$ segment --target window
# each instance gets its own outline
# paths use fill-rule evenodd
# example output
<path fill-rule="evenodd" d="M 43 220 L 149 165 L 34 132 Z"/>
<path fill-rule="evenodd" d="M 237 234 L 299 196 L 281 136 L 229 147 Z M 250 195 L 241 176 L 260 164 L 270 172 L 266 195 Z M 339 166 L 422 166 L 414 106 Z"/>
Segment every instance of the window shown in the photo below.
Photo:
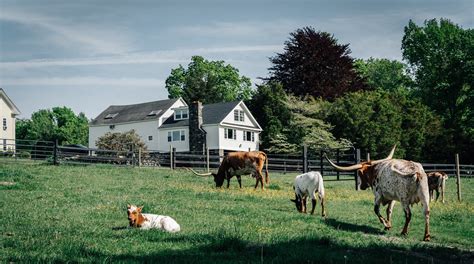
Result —
<path fill-rule="evenodd" d="M 161 110 L 154 110 L 150 112 L 147 116 L 156 116 L 163 110 L 159 109 Z"/>
<path fill-rule="evenodd" d="M 118 114 L 119 113 L 114 113 L 110 114 L 107 114 L 105 118 L 103 119 L 111 119 L 115 118 Z"/>
<path fill-rule="evenodd" d="M 153 136 L 148 136 L 148 140 L 151 141 L 153 140 Z"/>
<path fill-rule="evenodd" d="M 243 135 L 243 139 L 244 141 L 248 141 L 255 142 L 255 139 L 254 132 L 248 131 L 244 131 Z"/>
<path fill-rule="evenodd" d="M 115 125 L 109 125 L 109 127 L 111 130 L 115 129 Z"/>
<path fill-rule="evenodd" d="M 7 149 L 7 140 L 5 139 L 3 139 L 3 150 L 6 151 Z"/>
<path fill-rule="evenodd" d="M 243 122 L 244 120 L 244 112 L 241 110 L 234 110 L 234 121 L 238 121 Z"/>
<path fill-rule="evenodd" d="M 3 118 L 3 130 L 7 130 L 7 119 L 5 118 Z"/>
<path fill-rule="evenodd" d="M 185 130 L 178 130 L 176 131 L 169 131 L 168 134 L 168 142 L 177 141 L 185 141 Z"/>
<path fill-rule="evenodd" d="M 175 118 L 173 119 L 178 120 L 188 119 L 188 110 L 187 108 L 185 109 L 176 109 L 175 112 Z"/>
<path fill-rule="evenodd" d="M 229 139 L 234 139 L 235 141 L 236 137 L 236 131 L 235 129 L 231 129 L 225 128 L 224 131 L 224 138 Z"/>

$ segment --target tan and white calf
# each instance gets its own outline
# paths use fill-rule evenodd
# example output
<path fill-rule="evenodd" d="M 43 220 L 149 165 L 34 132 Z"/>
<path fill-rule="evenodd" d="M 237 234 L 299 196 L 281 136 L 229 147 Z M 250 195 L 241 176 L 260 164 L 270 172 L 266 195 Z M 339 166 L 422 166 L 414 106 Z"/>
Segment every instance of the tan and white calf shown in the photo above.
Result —
<path fill-rule="evenodd" d="M 438 172 L 433 172 L 427 173 L 428 179 L 429 192 L 431 200 L 433 200 L 433 192 L 436 191 L 436 201 L 437 201 L 439 197 L 440 191 L 441 190 L 442 203 L 445 203 L 444 195 L 445 191 L 446 180 L 448 179 L 448 175 L 445 173 L 440 171 Z"/>
<path fill-rule="evenodd" d="M 143 207 L 138 207 L 134 205 L 127 205 L 127 211 L 129 223 L 129 227 L 134 227 L 142 229 L 159 229 L 168 232 L 172 233 L 180 231 L 180 225 L 172 218 L 168 216 L 159 215 L 153 214 L 146 214 L 141 212 Z"/>

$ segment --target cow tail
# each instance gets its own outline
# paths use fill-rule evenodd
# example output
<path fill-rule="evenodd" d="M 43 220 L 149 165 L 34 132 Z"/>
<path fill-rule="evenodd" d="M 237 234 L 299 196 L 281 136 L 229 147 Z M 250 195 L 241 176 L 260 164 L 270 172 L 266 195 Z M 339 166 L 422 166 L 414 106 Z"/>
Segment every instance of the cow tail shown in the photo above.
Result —
<path fill-rule="evenodd" d="M 265 154 L 266 169 L 265 174 L 265 178 L 266 184 L 269 184 L 270 182 L 268 171 L 268 158 Z"/>

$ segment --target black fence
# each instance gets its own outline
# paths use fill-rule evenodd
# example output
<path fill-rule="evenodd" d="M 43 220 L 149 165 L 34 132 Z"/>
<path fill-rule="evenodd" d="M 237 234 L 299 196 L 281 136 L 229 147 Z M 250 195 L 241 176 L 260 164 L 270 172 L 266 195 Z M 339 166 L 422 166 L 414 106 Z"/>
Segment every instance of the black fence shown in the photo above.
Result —
<path fill-rule="evenodd" d="M 89 148 L 79 145 L 58 146 L 55 142 L 45 141 L 0 139 L 0 155 L 3 161 L 24 162 L 45 162 L 53 164 L 110 164 L 118 166 L 164 167 L 173 169 L 187 167 L 191 167 L 201 171 L 214 171 L 218 168 L 223 157 L 215 151 L 199 152 L 165 152 L 146 150 L 113 151 Z M 355 180 L 355 172 L 339 172 L 333 169 L 324 157 L 324 153 L 334 162 L 342 166 L 351 165 L 361 161 L 360 150 L 352 148 L 336 149 L 314 149 L 302 148 L 301 153 L 285 154 L 268 154 L 268 168 L 270 172 L 291 173 L 299 173 L 307 171 L 319 171 L 326 180 Z M 450 175 L 456 175 L 456 164 L 422 164 L 426 171 L 443 171 Z M 460 165 L 460 177 L 474 177 L 474 165 Z"/>

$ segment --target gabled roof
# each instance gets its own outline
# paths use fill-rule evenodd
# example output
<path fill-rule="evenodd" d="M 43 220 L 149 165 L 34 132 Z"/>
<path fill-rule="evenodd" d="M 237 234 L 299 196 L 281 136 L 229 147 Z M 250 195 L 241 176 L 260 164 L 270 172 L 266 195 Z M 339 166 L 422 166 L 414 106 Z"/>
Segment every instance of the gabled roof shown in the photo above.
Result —
<path fill-rule="evenodd" d="M 203 105 L 203 125 L 208 125 L 221 124 L 225 118 L 235 107 L 239 105 L 242 101 L 234 101 L 230 102 L 218 103 Z M 160 128 L 166 128 L 185 127 L 189 126 L 189 119 L 179 120 L 174 120 L 174 116 L 172 115 L 164 122 Z M 258 128 L 261 129 L 259 125 L 257 124 Z"/>
<path fill-rule="evenodd" d="M 179 98 L 175 99 L 170 99 L 150 102 L 138 104 L 128 105 L 114 105 L 110 106 L 89 123 L 91 125 L 103 125 L 133 122 L 142 121 L 157 120 L 177 101 L 181 99 Z"/>
<path fill-rule="evenodd" d="M 10 108 L 12 111 L 14 115 L 18 115 L 21 114 L 21 113 L 17 107 L 15 105 L 11 99 L 6 95 L 5 91 L 1 88 L 0 89 L 0 97 L 3 97 L 6 103 Z"/>

